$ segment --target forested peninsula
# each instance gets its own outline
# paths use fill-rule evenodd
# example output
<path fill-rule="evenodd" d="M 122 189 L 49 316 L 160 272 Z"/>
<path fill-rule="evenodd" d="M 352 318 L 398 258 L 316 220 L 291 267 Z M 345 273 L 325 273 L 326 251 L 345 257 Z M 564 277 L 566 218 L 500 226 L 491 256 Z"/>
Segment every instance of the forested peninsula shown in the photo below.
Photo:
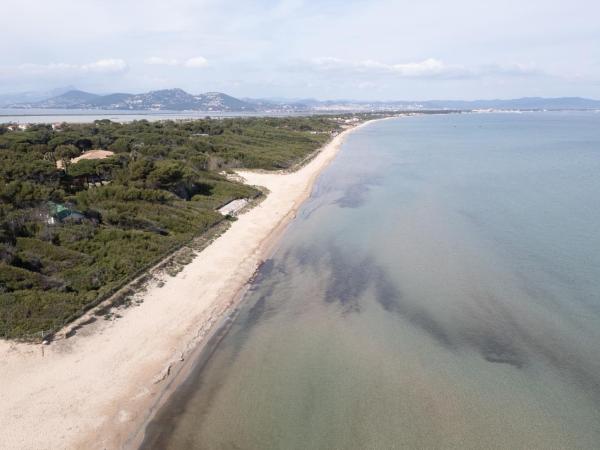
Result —
<path fill-rule="evenodd" d="M 103 120 L 88 124 L 31 125 L 27 127 L 0 125 L 0 338 L 43 339 L 130 281 L 134 275 L 156 263 L 179 247 L 231 217 L 222 216 L 216 209 L 236 199 L 252 199 L 262 195 L 258 189 L 238 182 L 229 174 L 236 168 L 273 170 L 290 169 L 304 161 L 352 119 L 315 116 L 279 118 L 241 118 L 119 123 Z"/>

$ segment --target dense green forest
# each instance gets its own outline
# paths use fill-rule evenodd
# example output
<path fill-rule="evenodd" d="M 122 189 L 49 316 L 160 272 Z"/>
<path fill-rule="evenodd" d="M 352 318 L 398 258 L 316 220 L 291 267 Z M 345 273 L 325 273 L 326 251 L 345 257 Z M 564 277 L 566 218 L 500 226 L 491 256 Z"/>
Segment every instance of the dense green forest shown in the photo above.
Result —
<path fill-rule="evenodd" d="M 234 199 L 258 197 L 261 193 L 254 188 L 229 180 L 220 173 L 233 168 L 285 169 L 297 164 L 326 142 L 339 127 L 335 120 L 324 117 L 297 118 L 249 118 L 119 123 L 103 120 L 89 124 L 33 125 L 23 131 L 0 124 L 0 338 L 38 338 L 53 331 L 100 299 L 107 297 L 141 270 L 156 262 L 170 252 L 224 220 L 216 209 Z M 72 160 L 89 150 L 110 150 L 114 155 L 101 159 Z"/>

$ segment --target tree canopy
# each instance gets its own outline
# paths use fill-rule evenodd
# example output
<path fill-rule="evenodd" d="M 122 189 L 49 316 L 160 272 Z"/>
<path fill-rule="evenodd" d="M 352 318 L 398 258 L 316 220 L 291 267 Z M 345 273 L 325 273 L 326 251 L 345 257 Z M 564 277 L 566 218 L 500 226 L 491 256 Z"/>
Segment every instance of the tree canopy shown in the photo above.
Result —
<path fill-rule="evenodd" d="M 191 121 L 137 121 L 123 124 L 102 120 L 89 124 L 64 124 L 57 130 L 48 125 L 34 125 L 25 130 L 11 131 L 0 125 L 0 337 L 21 338 L 54 330 L 98 300 L 107 296 L 132 278 L 138 270 L 156 262 L 174 249 L 206 231 L 224 219 L 216 209 L 234 199 L 256 197 L 261 193 L 254 188 L 229 180 L 219 172 L 240 167 L 273 170 L 293 167 L 328 140 L 339 124 L 327 117 L 207 119 Z M 116 154 L 105 159 L 82 159 L 72 164 L 72 159 L 91 149 L 111 150 Z M 55 217 L 56 205 L 61 206 L 61 217 Z M 62 161 L 62 169 L 57 168 L 56 161 Z"/>

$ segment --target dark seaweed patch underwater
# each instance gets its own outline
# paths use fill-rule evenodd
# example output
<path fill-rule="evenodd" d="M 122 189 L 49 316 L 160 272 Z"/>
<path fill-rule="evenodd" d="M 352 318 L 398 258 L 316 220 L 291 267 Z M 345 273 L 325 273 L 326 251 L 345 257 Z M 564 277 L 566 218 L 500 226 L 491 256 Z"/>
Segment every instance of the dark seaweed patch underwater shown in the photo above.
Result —
<path fill-rule="evenodd" d="M 600 179 L 600 115 L 587 113 L 535 113 L 527 114 L 472 114 L 414 117 L 375 123 L 351 135 L 334 163 L 320 177 L 312 195 L 286 233 L 273 257 L 262 265 L 231 329 L 150 426 L 144 448 L 193 449 L 537 448 L 594 449 L 600 441 L 600 232 L 600 211 L 597 207 Z"/>

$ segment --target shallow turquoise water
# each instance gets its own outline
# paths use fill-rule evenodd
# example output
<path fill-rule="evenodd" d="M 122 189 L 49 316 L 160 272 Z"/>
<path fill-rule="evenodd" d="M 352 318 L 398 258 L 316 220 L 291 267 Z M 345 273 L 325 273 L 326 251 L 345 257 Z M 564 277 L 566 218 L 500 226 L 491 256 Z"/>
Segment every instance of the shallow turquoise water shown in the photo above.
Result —
<path fill-rule="evenodd" d="M 600 113 L 529 113 L 525 114 L 473 114 L 409 117 L 374 123 L 350 135 L 339 156 L 319 179 L 312 195 L 286 233 L 273 258 L 264 265 L 234 325 L 205 365 L 197 369 L 150 425 L 143 448 L 274 449 L 503 448 L 598 448 L 600 439 Z"/>

